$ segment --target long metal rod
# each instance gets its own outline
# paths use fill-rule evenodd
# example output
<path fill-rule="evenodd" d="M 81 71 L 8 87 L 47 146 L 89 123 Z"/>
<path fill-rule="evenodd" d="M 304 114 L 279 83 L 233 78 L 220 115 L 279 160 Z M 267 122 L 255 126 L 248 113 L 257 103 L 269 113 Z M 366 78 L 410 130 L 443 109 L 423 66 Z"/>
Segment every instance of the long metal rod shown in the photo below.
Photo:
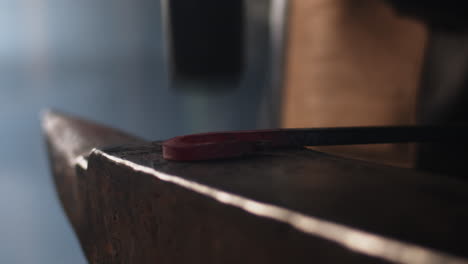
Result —
<path fill-rule="evenodd" d="M 468 126 L 462 125 L 458 126 L 410 126 L 376 127 L 346 127 L 302 129 L 285 129 L 242 131 L 207 133 L 181 136 L 163 142 L 163 154 L 166 159 L 175 160 L 202 160 L 235 157 L 251 154 L 253 152 L 267 148 L 278 148 L 331 145 L 373 144 L 384 143 L 427 142 L 467 142 Z"/>

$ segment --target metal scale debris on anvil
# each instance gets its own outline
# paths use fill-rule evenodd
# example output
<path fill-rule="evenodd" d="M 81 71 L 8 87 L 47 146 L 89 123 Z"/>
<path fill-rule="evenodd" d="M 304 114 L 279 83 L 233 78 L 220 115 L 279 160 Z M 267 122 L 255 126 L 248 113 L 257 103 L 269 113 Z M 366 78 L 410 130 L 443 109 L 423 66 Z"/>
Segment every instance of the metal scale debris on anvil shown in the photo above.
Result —
<path fill-rule="evenodd" d="M 342 158 L 298 147 L 315 137 L 295 134 L 293 148 L 274 149 L 274 142 L 282 142 L 281 147 L 292 146 L 280 141 L 292 135 L 289 130 L 214 134 L 181 137 L 165 142 L 149 142 L 97 124 L 66 115 L 50 112 L 44 116 L 43 125 L 48 143 L 54 176 L 60 198 L 90 263 L 310 263 L 315 262 L 323 263 L 468 263 L 468 184 L 463 181 L 439 175 Z M 422 128 L 401 127 L 397 128 L 360 128 L 305 130 L 296 133 L 320 133 L 321 143 L 364 143 L 361 139 L 371 140 L 370 134 L 381 135 L 370 143 L 448 139 L 453 140 L 464 135 L 466 128 L 449 129 L 437 128 L 435 134 L 423 132 Z M 189 153 L 193 147 L 204 161 L 171 161 L 163 158 L 163 149 L 169 158 L 184 159 L 197 157 Z M 223 151 L 211 152 L 207 146 L 218 148 L 221 144 Z M 339 136 L 350 131 L 354 133 L 352 138 Z M 238 157 L 220 159 L 220 153 Z M 363 132 L 371 133 L 359 139 Z"/>

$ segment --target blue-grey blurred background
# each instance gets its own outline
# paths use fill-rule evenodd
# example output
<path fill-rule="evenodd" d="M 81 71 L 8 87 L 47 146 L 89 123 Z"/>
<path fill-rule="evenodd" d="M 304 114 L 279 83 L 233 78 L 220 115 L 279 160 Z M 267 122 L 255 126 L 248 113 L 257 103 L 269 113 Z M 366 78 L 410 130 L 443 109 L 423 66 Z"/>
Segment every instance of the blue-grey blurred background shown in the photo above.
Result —
<path fill-rule="evenodd" d="M 200 93 L 175 89 L 168 85 L 168 68 L 160 1 L 154 0 L 0 0 L 0 225 L 0 263 L 87 263 L 57 199 L 50 173 L 40 125 L 40 110 L 47 108 L 55 108 L 118 128 L 148 139 L 162 139 L 182 134 L 211 130 L 247 129 L 274 125 L 276 118 L 273 108 L 275 99 L 272 91 L 271 63 L 270 0 L 247 1 L 246 10 L 246 67 L 241 80 L 235 88 L 213 93 Z"/>

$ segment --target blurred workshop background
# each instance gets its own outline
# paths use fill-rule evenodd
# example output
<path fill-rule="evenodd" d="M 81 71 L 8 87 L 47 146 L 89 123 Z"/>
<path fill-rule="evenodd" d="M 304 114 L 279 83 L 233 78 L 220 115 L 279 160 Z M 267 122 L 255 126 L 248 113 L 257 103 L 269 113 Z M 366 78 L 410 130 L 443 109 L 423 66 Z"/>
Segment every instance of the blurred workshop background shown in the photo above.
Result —
<path fill-rule="evenodd" d="M 466 34 L 450 34 L 445 31 L 436 32 L 421 21 L 395 11 L 387 2 L 399 3 L 404 6 L 409 1 L 389 0 L 257 0 L 253 1 L 185 0 L 0 0 L 0 263 L 87 263 L 58 200 L 50 173 L 40 121 L 40 112 L 49 107 L 105 124 L 150 140 L 158 140 L 196 132 L 280 127 L 310 127 L 404 125 L 452 120 L 451 106 L 466 105 L 460 96 L 466 82 L 468 50 Z M 319 149 L 341 155 L 405 167 L 415 167 L 416 153 L 414 145 L 390 145 L 351 147 L 329 147 Z M 418 1 L 420 12 L 429 14 L 425 8 L 427 1 Z"/>
<path fill-rule="evenodd" d="M 263 102 L 268 96 L 265 91 L 269 78 L 268 62 L 269 58 L 269 5 L 271 1 L 261 0 L 247 5 L 244 19 L 246 28 L 244 69 L 235 86 L 222 81 L 210 85 L 210 89 L 199 92 L 195 89 L 179 89 L 170 85 L 169 68 L 161 2 L 154 0 L 81 0 L 77 1 L 49 0 L 0 0 L 0 7 L 0 188 L 0 263 L 86 263 L 84 256 L 57 199 L 49 169 L 45 146 L 41 133 L 40 112 L 47 108 L 53 108 L 103 123 L 151 140 L 163 139 L 182 134 L 212 130 L 251 129 L 261 126 L 266 127 L 275 122 L 273 115 L 267 114 L 271 105 Z M 204 86 L 203 80 L 193 85 Z"/>

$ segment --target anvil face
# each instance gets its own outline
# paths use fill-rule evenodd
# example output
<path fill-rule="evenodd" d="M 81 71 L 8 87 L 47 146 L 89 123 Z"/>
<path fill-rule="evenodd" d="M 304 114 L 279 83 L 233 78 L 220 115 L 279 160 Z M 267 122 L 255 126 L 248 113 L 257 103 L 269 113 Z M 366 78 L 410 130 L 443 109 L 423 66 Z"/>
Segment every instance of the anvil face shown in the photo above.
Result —
<path fill-rule="evenodd" d="M 468 263 L 468 229 L 466 225 L 468 221 L 468 185 L 464 182 L 437 175 L 341 158 L 305 149 L 266 151 L 253 156 L 234 159 L 196 162 L 174 162 L 163 159 L 161 142 L 148 142 L 102 126 L 64 115 L 51 113 L 44 120 L 54 176 L 62 202 L 90 263 L 133 263 L 405 263 Z"/>

